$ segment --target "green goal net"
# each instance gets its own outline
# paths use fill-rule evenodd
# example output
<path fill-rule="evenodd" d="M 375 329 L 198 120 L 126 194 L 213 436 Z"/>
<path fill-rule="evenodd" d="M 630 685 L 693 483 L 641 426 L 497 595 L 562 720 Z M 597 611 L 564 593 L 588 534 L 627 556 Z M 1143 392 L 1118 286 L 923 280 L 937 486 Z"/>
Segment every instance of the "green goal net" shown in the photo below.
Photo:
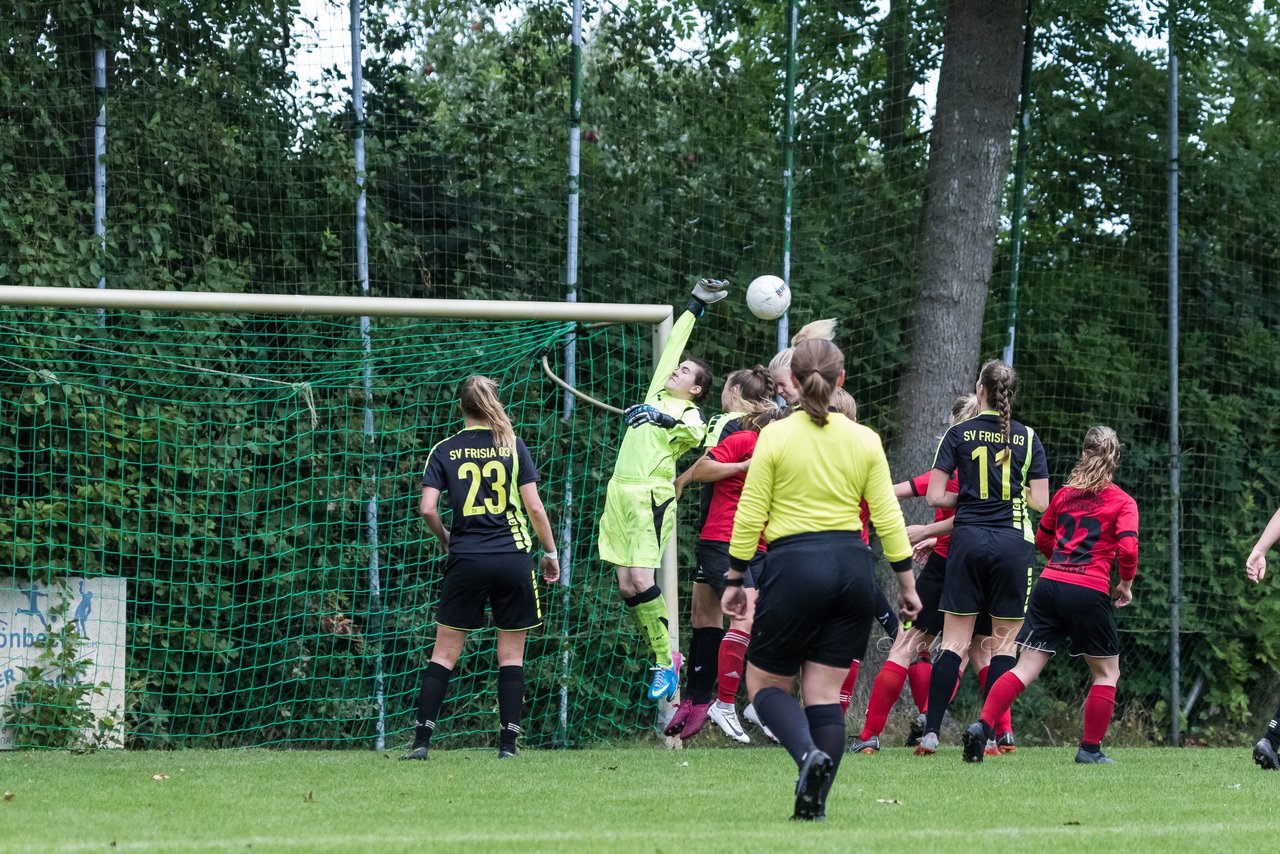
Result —
<path fill-rule="evenodd" d="M 384 739 L 393 746 L 411 722 L 420 670 L 428 660 L 444 559 L 417 514 L 421 472 L 429 447 L 461 426 L 453 395 L 461 378 L 478 372 L 496 378 L 512 419 L 543 474 L 540 490 L 560 537 L 570 530 L 565 583 L 539 588 L 546 621 L 528 640 L 525 740 L 532 745 L 571 744 L 620 736 L 648 720 L 637 702 L 646 662 L 594 552 L 594 529 L 621 419 L 581 404 L 566 419 L 562 392 L 543 374 L 542 356 L 558 369 L 567 332 L 577 338 L 578 384 L 608 402 L 623 403 L 638 393 L 652 363 L 648 327 L 627 324 L 579 331 L 564 322 L 373 319 L 367 355 L 357 317 L 324 319 L 148 312 L 96 312 L 10 310 L 0 312 L 0 331 L 15 347 L 0 363 L 6 417 L 0 438 L 0 564 L 15 572 L 3 585 L 38 590 L 41 618 L 55 631 L 58 577 L 119 578 L 127 583 L 127 645 L 121 735 L 129 746 L 339 745 Z M 442 744 L 488 743 L 497 727 L 493 630 L 471 636 L 440 727 Z M 15 730 L 17 744 L 53 744 L 71 709 L 28 710 Z M 91 629 L 74 649 L 110 660 Z"/>

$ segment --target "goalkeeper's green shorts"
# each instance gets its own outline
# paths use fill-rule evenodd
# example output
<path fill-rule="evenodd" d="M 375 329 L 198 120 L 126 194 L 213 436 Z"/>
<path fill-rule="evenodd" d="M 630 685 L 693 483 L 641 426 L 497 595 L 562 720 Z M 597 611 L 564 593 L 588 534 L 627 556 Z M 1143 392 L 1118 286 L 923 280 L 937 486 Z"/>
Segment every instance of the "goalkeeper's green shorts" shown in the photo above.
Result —
<path fill-rule="evenodd" d="M 675 519 L 675 497 L 673 483 L 663 480 L 629 481 L 615 478 L 609 482 L 604 510 L 598 525 L 598 550 L 601 559 L 616 566 L 658 568 L 664 551 L 674 531 Z"/>

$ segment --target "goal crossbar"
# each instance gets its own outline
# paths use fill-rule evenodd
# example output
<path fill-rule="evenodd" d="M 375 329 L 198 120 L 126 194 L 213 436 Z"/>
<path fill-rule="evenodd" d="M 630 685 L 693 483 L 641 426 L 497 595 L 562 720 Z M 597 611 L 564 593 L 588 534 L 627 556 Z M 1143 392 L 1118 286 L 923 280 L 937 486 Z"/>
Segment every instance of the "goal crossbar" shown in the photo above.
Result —
<path fill-rule="evenodd" d="M 671 320 L 673 311 L 669 305 L 532 301 L 424 299 L 379 297 L 255 294 L 57 287 L 0 285 L 0 305 L 30 307 L 87 308 L 255 314 L 353 316 L 383 316 L 505 320 L 526 320 L 662 324 Z"/>

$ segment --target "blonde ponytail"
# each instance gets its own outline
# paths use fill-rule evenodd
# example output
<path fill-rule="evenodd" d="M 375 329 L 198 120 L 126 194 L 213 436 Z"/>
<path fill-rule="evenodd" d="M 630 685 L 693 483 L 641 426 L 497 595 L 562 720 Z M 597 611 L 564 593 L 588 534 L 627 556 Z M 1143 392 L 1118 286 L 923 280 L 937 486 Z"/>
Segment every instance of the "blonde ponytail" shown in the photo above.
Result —
<path fill-rule="evenodd" d="M 481 422 L 491 430 L 495 447 L 515 451 L 516 439 L 512 424 L 498 397 L 498 389 L 495 381 L 485 376 L 474 375 L 464 379 L 459 389 L 459 403 L 465 416 Z"/>
<path fill-rule="evenodd" d="M 1068 479 L 1067 485 L 1085 492 L 1094 493 L 1099 492 L 1111 483 L 1114 473 L 1119 465 L 1122 446 L 1114 430 L 1108 426 L 1096 425 L 1087 431 L 1082 447 L 1081 454 Z"/>

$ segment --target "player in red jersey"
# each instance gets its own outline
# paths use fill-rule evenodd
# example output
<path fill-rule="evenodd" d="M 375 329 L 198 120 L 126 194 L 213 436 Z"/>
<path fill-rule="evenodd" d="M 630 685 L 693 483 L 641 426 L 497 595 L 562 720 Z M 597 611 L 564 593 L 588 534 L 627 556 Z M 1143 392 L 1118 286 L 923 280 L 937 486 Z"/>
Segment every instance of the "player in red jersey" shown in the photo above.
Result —
<path fill-rule="evenodd" d="M 1262 581 L 1266 572 L 1266 554 L 1280 539 L 1280 510 L 1277 510 L 1268 523 L 1251 552 L 1246 563 L 1246 574 L 1248 579 L 1256 584 Z M 1280 755 L 1276 752 L 1280 745 L 1280 708 L 1270 721 L 1264 737 L 1254 744 L 1253 759 L 1263 770 L 1280 770 Z"/>
<path fill-rule="evenodd" d="M 687 693 L 663 733 L 688 740 L 699 732 L 710 716 L 730 738 L 743 743 L 750 742 L 738 719 L 734 703 L 744 666 L 742 661 L 751 634 L 755 588 L 751 570 L 747 574 L 748 609 L 745 617 L 731 620 L 729 632 L 725 632 L 720 600 L 729 563 L 728 548 L 738 501 L 760 429 L 778 414 L 773 399 L 775 391 L 768 369 L 760 365 L 734 372 L 726 379 L 721 404 L 732 417 L 701 458 L 677 478 L 677 493 L 689 482 L 709 483 L 710 495 L 697 547 L 698 568 L 691 600 L 692 635 L 686 669 Z M 763 562 L 764 539 L 752 568 Z"/>
<path fill-rule="evenodd" d="M 879 736 L 905 684 L 909 684 L 919 713 L 906 746 L 913 746 L 923 733 L 924 714 L 927 709 L 929 671 L 928 650 L 942 628 L 942 616 L 937 607 L 942 590 L 953 508 L 936 508 L 934 524 L 908 527 L 908 535 L 916 550 L 916 560 L 926 564 L 917 579 L 917 590 L 922 602 L 921 614 L 907 631 L 899 635 L 873 685 L 863 729 L 848 747 L 848 752 L 874 754 L 880 750 Z M 990 657 L 989 644 L 990 620 L 980 617 L 975 629 L 974 643 L 970 646 L 968 660 L 983 680 Z M 895 496 L 901 499 L 925 496 L 930 474 L 926 472 L 913 479 L 895 484 Z M 960 396 L 953 405 L 948 426 L 975 416 L 979 410 L 975 395 Z M 1001 720 L 998 730 L 1007 753 L 1014 747 L 1011 724 Z M 954 476 L 947 484 L 948 492 L 958 492 L 958 484 Z"/>
<path fill-rule="evenodd" d="M 986 698 L 980 721 L 969 726 L 964 735 L 964 760 L 981 763 L 986 739 L 990 738 L 996 721 L 1024 689 L 1034 681 L 1065 639 L 1070 636 L 1072 655 L 1084 656 L 1094 678 L 1084 708 L 1084 733 L 1075 761 L 1082 764 L 1113 763 L 1100 749 L 1114 709 L 1116 684 L 1120 675 L 1118 637 L 1113 609 L 1129 605 L 1138 561 L 1138 509 L 1135 500 L 1111 481 L 1120 459 L 1121 444 L 1110 427 L 1094 426 L 1087 432 L 1080 457 L 1065 486 L 1056 493 L 1042 517 L 1036 535 L 1036 546 L 1049 560 L 1033 590 L 1026 619 L 1016 641 L 1023 649 L 1015 667 L 996 682 Z M 1112 564 L 1118 564 L 1120 580 L 1112 593 L 1110 584 Z"/>

